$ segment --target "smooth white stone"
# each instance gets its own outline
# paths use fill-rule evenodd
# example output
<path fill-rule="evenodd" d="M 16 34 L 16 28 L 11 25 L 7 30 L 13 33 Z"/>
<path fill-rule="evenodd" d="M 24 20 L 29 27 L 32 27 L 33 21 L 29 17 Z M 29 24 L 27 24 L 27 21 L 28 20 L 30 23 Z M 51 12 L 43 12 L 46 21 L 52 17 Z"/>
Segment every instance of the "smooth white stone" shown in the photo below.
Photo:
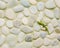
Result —
<path fill-rule="evenodd" d="M 15 46 L 15 48 L 32 48 L 32 42 L 22 42 L 22 43 Z"/>
<path fill-rule="evenodd" d="M 11 34 L 9 34 L 6 38 L 6 40 L 9 46 L 12 47 L 16 45 L 17 41 L 17 39 L 15 35 Z"/>
<path fill-rule="evenodd" d="M 5 36 L 4 35 L 0 35 L 0 45 L 2 45 L 5 41 Z"/>
<path fill-rule="evenodd" d="M 58 0 L 55 0 L 56 5 L 59 7 L 60 7 L 60 0 L 56 1 Z"/>
<path fill-rule="evenodd" d="M 54 15 L 58 20 L 60 17 L 60 9 L 59 8 L 55 8 L 54 11 Z"/>
<path fill-rule="evenodd" d="M 45 7 L 48 8 L 55 8 L 56 6 L 54 0 L 49 0 L 45 3 Z"/>
<path fill-rule="evenodd" d="M 31 27 L 22 25 L 21 27 L 21 31 L 23 31 L 25 33 L 32 33 L 33 31 Z"/>
<path fill-rule="evenodd" d="M 44 3 L 45 2 L 38 2 L 37 5 L 38 10 L 41 10 L 39 11 L 44 10 L 44 6 L 45 8 Z"/>
<path fill-rule="evenodd" d="M 44 16 L 44 12 L 41 11 L 38 15 L 37 20 L 38 21 L 42 20 Z"/>
<path fill-rule="evenodd" d="M 5 13 L 5 16 L 9 19 L 15 19 L 16 15 L 14 11 L 11 9 L 7 9 Z"/>
<path fill-rule="evenodd" d="M 33 41 L 33 46 L 38 47 L 40 47 L 43 43 L 43 39 L 39 38 L 37 40 Z"/>
<path fill-rule="evenodd" d="M 3 10 L 0 10 L 0 18 L 6 17 L 5 16 L 5 14 Z"/>
<path fill-rule="evenodd" d="M 0 26 L 3 26 L 5 24 L 5 20 L 1 18 L 0 19 Z"/>
<path fill-rule="evenodd" d="M 55 45 L 57 46 L 53 46 L 53 48 L 60 48 L 60 45 Z"/>
<path fill-rule="evenodd" d="M 5 9 L 7 7 L 6 3 L 5 3 L 1 1 L 0 2 L 0 9 Z"/>
<path fill-rule="evenodd" d="M 35 22 L 37 19 L 38 18 L 34 15 L 31 15 L 28 19 L 28 25 L 32 27 Z"/>
<path fill-rule="evenodd" d="M 60 40 L 60 34 L 56 34 L 58 35 L 56 37 L 59 42 Z"/>
<path fill-rule="evenodd" d="M 23 13 L 19 13 L 16 18 L 19 20 L 20 20 L 24 17 Z"/>
<path fill-rule="evenodd" d="M 43 21 L 47 24 L 51 22 L 51 19 L 45 16 L 43 17 Z"/>
<path fill-rule="evenodd" d="M 29 9 L 32 14 L 36 14 L 37 13 L 37 9 L 36 6 L 31 6 Z"/>
<path fill-rule="evenodd" d="M 45 38 L 47 36 L 47 32 L 44 31 L 40 31 L 40 36 L 41 38 Z"/>
<path fill-rule="evenodd" d="M 9 30 L 8 27 L 4 26 L 3 26 L 1 29 L 2 34 L 7 35 L 11 32 Z"/>
<path fill-rule="evenodd" d="M 48 48 L 46 46 L 42 46 L 39 48 Z"/>
<path fill-rule="evenodd" d="M 44 38 L 44 45 L 47 46 L 51 44 L 51 40 L 47 38 Z"/>
<path fill-rule="evenodd" d="M 20 42 L 24 41 L 25 37 L 25 34 L 22 32 L 21 31 L 18 35 L 18 42 L 22 43 Z"/>
<path fill-rule="evenodd" d="M 22 48 L 32 48 L 32 44 L 33 46 L 32 42 L 26 42 L 22 44 L 21 47 Z"/>
<path fill-rule="evenodd" d="M 38 3 L 37 2 L 36 0 L 29 0 L 30 3 L 34 5 Z"/>
<path fill-rule="evenodd" d="M 24 17 L 22 19 L 22 23 L 24 24 L 28 24 L 28 18 Z"/>
<path fill-rule="evenodd" d="M 6 22 L 6 26 L 10 28 L 13 27 L 13 21 L 11 20 L 7 20 Z"/>
<path fill-rule="evenodd" d="M 8 5 L 8 7 L 13 7 L 17 5 L 18 4 L 18 0 L 8 0 L 6 1 Z"/>
<path fill-rule="evenodd" d="M 54 32 L 54 28 L 52 24 L 50 22 L 48 25 L 48 29 L 49 33 L 50 33 Z"/>
<path fill-rule="evenodd" d="M 25 37 L 25 41 L 28 42 L 32 42 L 33 38 L 33 35 L 31 34 L 27 34 Z"/>
<path fill-rule="evenodd" d="M 22 5 L 18 5 L 16 6 L 12 9 L 16 12 L 20 12 L 24 10 L 24 7 Z"/>
<path fill-rule="evenodd" d="M 30 12 L 28 8 L 24 8 L 24 11 L 23 12 L 26 17 L 29 17 L 31 13 Z"/>
<path fill-rule="evenodd" d="M 11 33 L 16 35 L 20 33 L 20 29 L 13 27 L 15 28 L 11 28 L 10 31 Z"/>
<path fill-rule="evenodd" d="M 58 45 L 59 43 L 60 42 L 56 39 L 54 39 L 51 41 L 51 45 L 54 46 Z"/>
<path fill-rule="evenodd" d="M 20 22 L 22 21 L 16 20 L 13 21 L 13 26 L 17 27 L 18 29 L 20 27 L 22 23 Z"/>
<path fill-rule="evenodd" d="M 34 32 L 33 35 L 33 39 L 38 39 L 39 36 L 40 38 L 40 32 Z"/>
<path fill-rule="evenodd" d="M 40 26 L 36 23 L 33 25 L 33 29 L 36 31 L 39 31 L 40 30 Z"/>
<path fill-rule="evenodd" d="M 20 2 L 23 6 L 28 7 L 30 7 L 30 2 L 29 4 L 28 0 L 20 0 Z"/>
<path fill-rule="evenodd" d="M 53 27 L 57 27 L 58 25 L 58 20 L 54 18 L 54 19 L 51 20 L 51 25 L 52 23 Z"/>
<path fill-rule="evenodd" d="M 60 33 L 60 27 L 56 27 L 55 30 L 56 33 Z"/>
<path fill-rule="evenodd" d="M 6 44 L 3 44 L 1 48 L 10 48 L 8 44 L 4 43 Z"/>
<path fill-rule="evenodd" d="M 57 35 L 56 33 L 52 33 L 52 34 L 46 36 L 46 37 L 51 39 L 55 39 Z"/>
<path fill-rule="evenodd" d="M 54 18 L 54 14 L 53 11 L 47 9 L 46 8 L 44 12 L 46 16 L 50 18 Z"/>

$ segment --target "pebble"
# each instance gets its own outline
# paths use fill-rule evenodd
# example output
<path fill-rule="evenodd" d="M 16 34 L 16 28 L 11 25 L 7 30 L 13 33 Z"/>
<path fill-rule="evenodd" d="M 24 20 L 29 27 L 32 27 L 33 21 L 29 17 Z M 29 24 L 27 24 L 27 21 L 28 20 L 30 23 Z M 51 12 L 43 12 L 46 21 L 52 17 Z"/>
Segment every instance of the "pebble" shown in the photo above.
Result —
<path fill-rule="evenodd" d="M 51 21 L 51 19 L 45 16 L 45 18 L 44 16 L 42 20 L 47 24 L 49 24 Z"/>
<path fill-rule="evenodd" d="M 3 26 L 5 24 L 5 20 L 1 18 L 0 19 L 0 26 Z"/>
<path fill-rule="evenodd" d="M 13 21 L 13 26 L 19 28 L 21 26 L 22 22 L 18 20 L 14 20 L 16 21 Z"/>
<path fill-rule="evenodd" d="M 22 12 L 18 13 L 18 14 L 16 18 L 19 20 L 21 20 L 24 16 Z"/>
<path fill-rule="evenodd" d="M 55 30 L 56 33 L 60 33 L 60 27 L 56 27 Z"/>
<path fill-rule="evenodd" d="M 47 38 L 44 38 L 44 45 L 47 46 L 51 44 L 51 40 Z"/>
<path fill-rule="evenodd" d="M 33 29 L 36 31 L 39 31 L 40 30 L 40 26 L 36 23 L 33 25 Z"/>
<path fill-rule="evenodd" d="M 6 40 L 9 46 L 12 47 L 16 45 L 17 41 L 16 36 L 12 34 L 9 34 L 6 38 Z"/>
<path fill-rule="evenodd" d="M 21 27 L 21 31 L 23 31 L 25 33 L 32 33 L 33 31 L 31 27 L 22 25 Z"/>
<path fill-rule="evenodd" d="M 7 6 L 5 2 L 1 1 L 0 2 L 0 9 L 5 9 Z"/>
<path fill-rule="evenodd" d="M 37 4 L 37 1 L 35 0 L 29 0 L 29 2 L 33 5 Z"/>
<path fill-rule="evenodd" d="M 1 48 L 10 48 L 8 44 L 6 43 L 4 44 L 3 44 Z"/>
<path fill-rule="evenodd" d="M 36 14 L 37 13 L 37 9 L 36 6 L 31 6 L 29 9 L 32 14 Z"/>
<path fill-rule="evenodd" d="M 56 37 L 59 42 L 60 40 L 60 35 L 57 35 Z"/>
<path fill-rule="evenodd" d="M 42 10 L 44 10 L 44 6 L 45 8 L 44 3 L 45 2 L 38 2 L 37 5 L 37 9 L 41 11 Z"/>
<path fill-rule="evenodd" d="M 50 22 L 48 25 L 48 29 L 49 33 L 53 33 L 54 32 L 54 28 L 52 24 Z"/>
<path fill-rule="evenodd" d="M 4 35 L 0 35 L 0 47 L 5 41 L 5 36 Z"/>
<path fill-rule="evenodd" d="M 34 32 L 33 35 L 33 39 L 38 39 L 40 36 L 40 32 Z"/>
<path fill-rule="evenodd" d="M 6 26 L 10 28 L 14 27 L 13 26 L 13 24 L 12 20 L 7 20 L 6 22 Z"/>
<path fill-rule="evenodd" d="M 51 41 L 51 45 L 54 46 L 58 45 L 59 43 L 60 42 L 56 39 L 54 39 Z"/>
<path fill-rule="evenodd" d="M 9 30 L 8 27 L 4 26 L 3 26 L 1 29 L 2 34 L 7 35 L 11 32 Z"/>
<path fill-rule="evenodd" d="M 31 34 L 27 34 L 25 38 L 26 43 L 27 42 L 31 42 L 33 39 L 32 35 Z"/>
<path fill-rule="evenodd" d="M 54 10 L 54 14 L 55 18 L 59 19 L 60 17 L 60 9 L 59 8 L 55 8 Z"/>
<path fill-rule="evenodd" d="M 5 14 L 3 10 L 0 10 L 0 18 L 4 18 L 5 16 Z"/>
<path fill-rule="evenodd" d="M 47 9 L 46 8 L 44 12 L 46 16 L 50 18 L 54 18 L 54 14 L 53 11 Z"/>
<path fill-rule="evenodd" d="M 32 42 L 22 42 L 22 43 L 15 46 L 15 48 L 32 48 Z"/>
<path fill-rule="evenodd" d="M 37 21 L 41 21 L 42 20 L 44 16 L 44 11 L 43 13 L 42 11 L 38 14 Z"/>
<path fill-rule="evenodd" d="M 40 36 L 41 38 L 45 38 L 47 36 L 47 32 L 44 31 L 40 31 Z"/>
<path fill-rule="evenodd" d="M 19 34 L 20 30 L 21 29 L 15 28 L 11 28 L 10 31 L 11 33 L 16 35 Z"/>
<path fill-rule="evenodd" d="M 24 17 L 23 16 L 22 23 L 26 25 L 28 24 L 28 18 Z"/>
<path fill-rule="evenodd" d="M 55 39 L 57 35 L 56 33 L 52 33 L 52 34 L 45 36 L 50 39 Z"/>
<path fill-rule="evenodd" d="M 56 7 L 54 0 L 48 0 L 45 4 L 46 9 L 47 8 L 51 8 L 49 9 L 54 8 Z"/>
<path fill-rule="evenodd" d="M 21 44 L 20 47 L 21 48 L 32 48 L 32 42 L 25 42 Z"/>
<path fill-rule="evenodd" d="M 24 11 L 23 12 L 26 17 L 29 17 L 31 13 L 30 12 L 28 8 L 24 8 Z"/>
<path fill-rule="evenodd" d="M 58 0 L 55 0 L 56 5 L 59 7 L 60 7 L 60 0 L 56 1 Z"/>
<path fill-rule="evenodd" d="M 17 5 L 18 4 L 18 0 L 10 0 L 8 1 L 9 0 L 5 1 L 7 2 L 9 8 L 10 7 L 11 8 Z"/>
<path fill-rule="evenodd" d="M 16 15 L 14 11 L 11 9 L 7 9 L 5 13 L 5 16 L 9 19 L 15 19 Z"/>
<path fill-rule="evenodd" d="M 22 5 L 18 5 L 16 6 L 12 9 L 16 12 L 20 12 L 24 10 L 24 7 Z"/>
<path fill-rule="evenodd" d="M 28 19 L 28 26 L 33 27 L 33 25 L 35 22 L 37 17 L 35 15 L 31 15 Z"/>
<path fill-rule="evenodd" d="M 42 46 L 39 48 L 46 48 L 46 46 Z"/>
<path fill-rule="evenodd" d="M 39 38 L 38 39 L 33 41 L 33 46 L 38 47 L 40 47 L 43 43 L 43 39 Z"/>
<path fill-rule="evenodd" d="M 53 48 L 60 48 L 60 45 L 55 45 L 57 46 L 53 46 Z"/>
<path fill-rule="evenodd" d="M 20 0 L 20 3 L 25 7 L 30 7 L 30 2 L 29 4 L 28 0 Z"/>
<path fill-rule="evenodd" d="M 51 25 L 52 23 L 53 27 L 57 27 L 58 25 L 58 20 L 54 18 L 54 19 L 51 20 Z"/>
<path fill-rule="evenodd" d="M 20 44 L 23 40 L 24 41 L 26 35 L 22 32 L 21 31 L 18 35 L 18 41 Z"/>

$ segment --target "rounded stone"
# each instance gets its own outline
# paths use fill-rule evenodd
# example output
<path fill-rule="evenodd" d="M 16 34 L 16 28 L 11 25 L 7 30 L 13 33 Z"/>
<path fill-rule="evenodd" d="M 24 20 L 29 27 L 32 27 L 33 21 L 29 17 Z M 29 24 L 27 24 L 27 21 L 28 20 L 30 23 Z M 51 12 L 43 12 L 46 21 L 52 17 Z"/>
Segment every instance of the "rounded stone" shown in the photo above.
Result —
<path fill-rule="evenodd" d="M 54 8 L 56 7 L 54 0 L 48 0 L 45 4 L 46 9 L 47 8 L 51 8 L 49 9 Z"/>
<path fill-rule="evenodd" d="M 30 7 L 30 2 L 29 4 L 28 0 L 20 0 L 20 2 L 23 6 L 28 7 Z"/>
<path fill-rule="evenodd" d="M 23 31 L 25 33 L 32 33 L 33 31 L 31 27 L 22 25 L 21 27 L 21 31 Z"/>
<path fill-rule="evenodd" d="M 26 35 L 25 40 L 26 42 L 30 42 L 34 39 L 33 38 L 31 34 L 27 34 L 29 35 Z"/>
<path fill-rule="evenodd" d="M 16 15 L 14 11 L 11 9 L 7 9 L 5 12 L 5 17 L 7 17 L 9 19 L 15 19 Z"/>
<path fill-rule="evenodd" d="M 24 7 L 22 5 L 18 5 L 16 6 L 12 9 L 16 12 L 20 12 L 24 10 Z"/>
<path fill-rule="evenodd" d="M 43 40 L 40 38 L 36 39 L 38 40 L 33 41 L 33 46 L 38 47 L 39 47 L 43 44 Z"/>
<path fill-rule="evenodd" d="M 36 6 L 31 6 L 29 9 L 32 14 L 36 14 L 37 13 L 37 9 Z"/>
<path fill-rule="evenodd" d="M 0 9 L 5 9 L 7 6 L 5 2 L 1 1 L 0 2 Z"/>
<path fill-rule="evenodd" d="M 37 5 L 38 10 L 41 10 L 39 11 L 44 10 L 44 6 L 45 8 L 44 3 L 45 2 L 38 2 Z"/>

